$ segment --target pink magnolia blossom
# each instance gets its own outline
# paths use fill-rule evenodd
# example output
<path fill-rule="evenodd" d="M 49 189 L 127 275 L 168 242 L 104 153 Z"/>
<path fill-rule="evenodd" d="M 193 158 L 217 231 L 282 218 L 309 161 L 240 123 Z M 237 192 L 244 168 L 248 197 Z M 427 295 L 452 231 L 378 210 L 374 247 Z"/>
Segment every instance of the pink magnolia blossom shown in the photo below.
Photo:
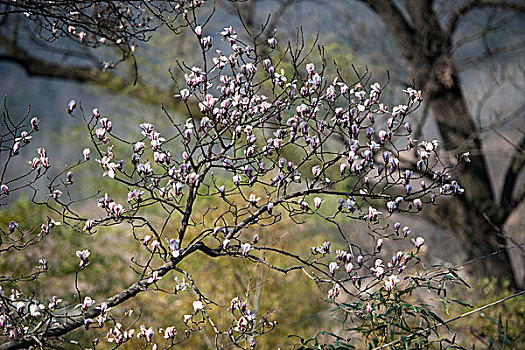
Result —
<path fill-rule="evenodd" d="M 389 293 L 400 281 L 400 280 L 396 275 L 392 275 L 386 280 L 385 281 L 385 288 Z"/>
<path fill-rule="evenodd" d="M 420 237 L 418 237 L 414 239 L 413 237 L 412 242 L 414 243 L 415 247 L 419 249 L 424 243 L 424 239 L 423 238 L 419 236 Z"/>
<path fill-rule="evenodd" d="M 7 185 L 3 184 L 0 187 L 0 189 L 5 196 L 8 196 L 9 194 L 9 189 Z"/>
<path fill-rule="evenodd" d="M 277 44 L 277 40 L 276 39 L 272 37 L 273 38 L 268 39 L 268 45 L 269 45 L 271 49 L 275 49 L 275 48 Z"/>
<path fill-rule="evenodd" d="M 242 244 L 241 247 L 242 254 L 243 256 L 247 256 L 250 250 L 251 250 L 251 246 L 250 244 L 246 242 L 247 243 Z"/>
<path fill-rule="evenodd" d="M 334 271 L 339 268 L 338 264 L 335 262 L 331 262 L 329 265 L 329 270 L 331 275 L 332 275 L 336 272 Z"/>
<path fill-rule="evenodd" d="M 30 122 L 31 125 L 33 130 L 38 131 L 38 125 L 40 122 L 40 121 L 37 117 L 33 117 Z"/>
<path fill-rule="evenodd" d="M 77 250 L 76 252 L 76 256 L 80 258 L 81 260 L 79 264 L 79 268 L 82 269 L 87 266 L 89 265 L 89 261 L 90 251 L 86 249 L 82 250 Z"/>
<path fill-rule="evenodd" d="M 193 307 L 195 315 L 198 311 L 199 311 L 203 310 L 204 306 L 202 302 L 199 300 L 197 300 L 193 302 Z"/>
<path fill-rule="evenodd" d="M 70 115 L 73 112 L 76 107 L 76 101 L 74 100 L 70 100 L 67 107 L 67 111 Z"/>

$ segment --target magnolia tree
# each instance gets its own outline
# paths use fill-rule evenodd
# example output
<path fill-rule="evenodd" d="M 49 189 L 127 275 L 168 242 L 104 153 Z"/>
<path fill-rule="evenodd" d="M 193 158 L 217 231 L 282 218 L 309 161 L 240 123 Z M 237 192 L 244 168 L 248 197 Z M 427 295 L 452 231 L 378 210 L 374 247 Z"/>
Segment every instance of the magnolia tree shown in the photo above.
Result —
<path fill-rule="evenodd" d="M 12 121 L 5 107 L 1 152 L 2 158 L 1 205 L 8 205 L 16 191 L 31 187 L 34 204 L 48 207 L 54 214 L 37 229 L 19 221 L 0 228 L 2 258 L 22 254 L 28 246 L 43 244 L 61 224 L 80 234 L 96 234 L 109 226 L 117 226 L 124 240 L 129 240 L 143 251 L 145 259 L 134 259 L 135 282 L 114 295 L 96 301 L 77 283 L 87 269 L 101 263 L 88 247 L 77 251 L 64 251 L 62 259 L 77 261 L 74 296 L 53 290 L 51 300 L 42 297 L 31 286 L 54 272 L 44 257 L 31 275 L 19 276 L 15 273 L 0 278 L 0 320 L 2 349 L 57 346 L 68 342 L 84 347 L 115 346 L 129 342 L 134 347 L 172 348 L 205 328 L 213 331 L 215 348 L 234 345 L 241 348 L 255 348 L 260 336 L 273 330 L 279 320 L 257 312 L 240 295 L 230 294 L 231 305 L 220 306 L 214 296 L 201 292 L 190 266 L 180 264 L 191 255 L 204 255 L 218 259 L 241 259 L 285 274 L 297 270 L 320 285 L 328 285 L 326 301 L 347 314 L 343 330 L 322 341 L 349 345 L 354 337 L 372 346 L 426 347 L 431 342 L 448 341 L 440 336 L 429 337 L 440 319 L 427 305 L 408 298 L 420 286 L 446 297 L 445 282 L 460 281 L 454 271 L 441 267 L 426 268 L 418 257 L 425 240 L 401 223 L 387 220 L 396 212 L 416 215 L 442 196 L 459 195 L 464 191 L 439 159 L 436 141 L 413 140 L 407 117 L 422 101 L 421 92 L 407 87 L 406 98 L 397 105 L 383 105 L 381 97 L 383 86 L 366 73 L 348 82 L 343 71 L 336 77 L 325 76 L 325 64 L 314 66 L 301 44 L 278 47 L 277 39 L 244 43 L 232 27 L 223 28 L 221 50 L 216 50 L 207 28 L 208 18 L 200 19 L 194 2 L 176 8 L 194 35 L 203 60 L 199 66 L 178 65 L 185 77 L 185 86 L 174 96 L 188 108 L 183 121 L 164 110 L 172 128 L 159 130 L 154 120 L 146 120 L 135 128 L 135 134 L 121 135 L 123 121 L 107 119 L 101 107 L 86 113 L 80 104 L 71 100 L 66 111 L 83 125 L 92 146 L 76 150 L 79 160 L 49 180 L 45 201 L 40 201 L 33 183 L 44 176 L 52 165 L 44 147 L 9 179 L 7 170 L 38 129 L 38 119 L 27 116 L 18 124 Z M 194 293 L 193 302 L 179 308 L 175 316 L 184 322 L 182 329 L 171 324 L 143 323 L 113 313 L 135 297 L 158 290 L 171 294 Z M 285 219 L 301 225 L 319 219 L 328 227 L 325 238 L 306 251 L 293 251 L 253 233 L 255 227 L 261 235 L 273 236 L 272 227 Z M 75 174 L 95 161 L 100 166 L 100 174 L 122 190 L 77 200 Z M 353 220 L 366 223 L 367 244 L 356 245 L 344 229 Z M 99 337 L 90 344 L 80 344 L 69 335 L 77 329 L 100 329 Z M 305 347 L 321 344 L 320 338 L 300 339 Z M 98 210 L 84 209 L 97 204 Z"/>

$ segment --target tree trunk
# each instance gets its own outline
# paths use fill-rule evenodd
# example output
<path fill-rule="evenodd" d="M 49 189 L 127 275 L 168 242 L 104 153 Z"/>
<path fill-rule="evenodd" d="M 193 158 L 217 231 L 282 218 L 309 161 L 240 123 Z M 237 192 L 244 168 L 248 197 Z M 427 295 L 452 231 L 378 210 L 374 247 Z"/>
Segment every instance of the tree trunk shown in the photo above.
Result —
<path fill-rule="evenodd" d="M 504 222 L 493 220 L 498 208 L 493 193 L 487 165 L 483 152 L 479 133 L 468 110 L 457 80 L 452 59 L 440 59 L 434 64 L 432 73 L 416 70 L 415 75 L 419 77 L 426 76 L 431 78 L 424 88 L 429 104 L 442 136 L 444 149 L 453 154 L 460 154 L 467 151 L 472 151 L 471 162 L 460 165 L 454 173 L 461 186 L 465 188 L 465 192 L 460 199 L 462 209 L 456 212 L 457 218 L 443 218 L 449 221 L 455 222 L 451 227 L 463 243 L 464 248 L 468 255 L 469 259 L 479 258 L 501 250 L 506 247 L 506 239 L 501 234 Z M 470 265 L 469 270 L 477 277 L 496 277 L 501 287 L 503 279 L 509 281 L 511 288 L 517 288 L 517 282 L 514 277 L 509 252 L 505 251 L 492 256 L 484 258 Z"/>
<path fill-rule="evenodd" d="M 457 198 L 439 204 L 436 209 L 428 218 L 434 223 L 443 226 L 456 234 L 462 244 L 464 250 L 468 256 L 467 261 L 469 262 L 465 267 L 474 278 L 495 278 L 501 288 L 504 284 L 504 281 L 508 281 L 510 288 L 517 289 L 523 282 L 519 283 L 515 278 L 512 267 L 510 257 L 507 251 L 501 251 L 505 249 L 506 241 L 499 226 L 487 220 L 487 218 L 479 214 L 478 209 L 471 206 L 468 201 Z"/>
<path fill-rule="evenodd" d="M 453 174 L 461 186 L 465 188 L 465 193 L 457 200 L 461 203 L 447 203 L 450 207 L 439 209 L 448 211 L 449 215 L 441 215 L 441 225 L 453 230 L 459 236 L 470 259 L 480 259 L 468 266 L 475 276 L 497 277 L 499 281 L 508 280 L 512 288 L 517 288 L 508 250 L 486 258 L 480 258 L 505 248 L 505 238 L 500 234 L 508 213 L 501 217 L 497 202 L 499 198 L 492 187 L 478 129 L 468 109 L 458 82 L 456 66 L 453 60 L 451 51 L 454 33 L 443 29 L 433 8 L 431 0 L 405 1 L 405 11 L 401 11 L 397 4 L 388 0 L 363 0 L 382 20 L 393 37 L 407 65 L 410 76 L 414 78 L 417 87 L 422 89 L 424 99 L 427 101 L 440 130 L 443 148 L 452 156 L 469 151 L 471 163 L 460 165 Z"/>

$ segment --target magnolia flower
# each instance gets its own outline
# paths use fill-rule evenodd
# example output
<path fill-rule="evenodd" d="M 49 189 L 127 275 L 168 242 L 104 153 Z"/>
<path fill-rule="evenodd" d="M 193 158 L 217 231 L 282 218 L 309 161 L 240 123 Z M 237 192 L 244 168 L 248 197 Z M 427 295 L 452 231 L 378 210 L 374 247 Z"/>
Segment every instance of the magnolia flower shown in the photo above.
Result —
<path fill-rule="evenodd" d="M 251 193 L 249 198 L 249 202 L 254 205 L 261 199 L 261 197 L 257 197 L 254 193 Z"/>
<path fill-rule="evenodd" d="M 357 262 L 359 266 L 362 266 L 364 262 L 364 257 L 360 255 L 357 258 Z"/>
<path fill-rule="evenodd" d="M 127 201 L 129 202 L 133 200 L 140 202 L 142 198 L 142 197 L 145 193 L 146 192 L 139 190 L 141 189 L 136 189 L 134 190 L 129 192 L 127 197 Z"/>
<path fill-rule="evenodd" d="M 62 191 L 58 190 L 54 190 L 51 194 L 48 195 L 48 197 L 51 197 L 56 200 L 57 199 L 62 195 Z"/>
<path fill-rule="evenodd" d="M 151 277 L 148 278 L 147 282 L 150 283 L 154 283 L 159 280 L 163 278 L 158 276 L 158 271 L 154 271 L 151 276 Z"/>
<path fill-rule="evenodd" d="M 182 183 L 178 182 L 174 184 L 173 183 L 173 187 L 176 195 L 180 195 L 182 192 L 182 188 L 183 190 L 184 186 Z"/>
<path fill-rule="evenodd" d="M 76 101 L 74 100 L 70 100 L 68 104 L 67 111 L 70 115 L 76 107 Z"/>
<path fill-rule="evenodd" d="M 378 135 L 380 139 L 381 142 L 384 142 L 386 138 L 387 134 L 387 132 L 383 130 L 379 130 Z"/>
<path fill-rule="evenodd" d="M 190 91 L 187 89 L 182 89 L 180 92 L 180 96 L 183 101 L 186 101 L 188 98 L 190 94 Z"/>
<path fill-rule="evenodd" d="M 251 246 L 250 244 L 246 242 L 247 243 L 242 244 L 241 247 L 242 254 L 243 256 L 247 256 L 248 252 L 251 250 Z"/>
<path fill-rule="evenodd" d="M 347 168 L 348 167 L 346 163 L 342 163 L 340 166 L 340 175 L 343 176 Z"/>
<path fill-rule="evenodd" d="M 85 318 L 84 321 L 84 326 L 86 330 L 89 329 L 89 326 L 94 323 L 96 322 L 93 319 L 89 318 Z M 99 323 L 100 324 L 103 324 L 101 323 L 100 322 L 99 320 Z"/>
<path fill-rule="evenodd" d="M 421 199 L 418 198 L 413 201 L 413 203 L 417 210 L 420 211 L 422 208 L 422 203 Z"/>
<path fill-rule="evenodd" d="M 20 302 L 15 303 L 16 307 L 18 313 L 24 312 L 23 311 L 25 308 L 25 303 L 20 301 Z"/>
<path fill-rule="evenodd" d="M 18 228 L 19 228 L 19 224 L 17 222 L 13 221 L 12 220 L 9 224 L 9 232 L 12 233 Z"/>
<path fill-rule="evenodd" d="M 149 244 L 150 240 L 151 242 L 152 236 L 150 235 L 146 235 L 143 239 L 142 244 L 146 245 Z"/>
<path fill-rule="evenodd" d="M 390 213 L 391 213 L 396 209 L 397 205 L 395 201 L 390 201 L 386 203 L 387 208 Z"/>
<path fill-rule="evenodd" d="M 88 296 L 87 295 L 84 299 L 83 303 L 76 306 L 75 308 L 81 307 L 81 309 L 85 311 L 86 310 L 90 307 L 94 305 L 95 304 L 95 300 Z"/>
<path fill-rule="evenodd" d="M 148 175 L 152 174 L 153 170 L 153 169 L 151 166 L 151 162 L 149 161 L 144 164 L 139 164 L 137 167 L 137 171 L 139 174 L 143 174 Z"/>
<path fill-rule="evenodd" d="M 424 244 L 424 240 L 423 238 L 419 236 L 420 237 L 418 237 L 414 239 L 413 237 L 412 241 L 417 249 L 418 249 Z"/>
<path fill-rule="evenodd" d="M 30 122 L 33 129 L 33 130 L 38 131 L 38 125 L 40 121 L 37 117 L 33 117 Z"/>
<path fill-rule="evenodd" d="M 383 265 L 379 265 L 371 269 L 371 270 L 374 274 L 376 278 L 381 279 L 385 271 Z"/>
<path fill-rule="evenodd" d="M 331 244 L 330 242 L 323 242 L 323 246 L 321 247 L 322 249 L 322 254 L 330 254 L 330 250 Z"/>
<path fill-rule="evenodd" d="M 137 336 L 138 338 L 143 337 L 145 338 L 147 342 L 151 342 L 154 335 L 154 331 L 152 327 L 150 327 L 146 329 L 145 325 L 141 325 L 140 328 L 140 332 Z M 155 349 L 155 346 L 154 347 Z"/>
<path fill-rule="evenodd" d="M 303 209 L 308 209 L 309 207 L 308 203 L 307 201 L 302 199 L 298 201 L 299 207 L 300 209 L 305 210 Z"/>
<path fill-rule="evenodd" d="M 203 35 L 202 34 L 202 27 L 200 26 L 196 26 L 195 29 L 195 34 L 199 36 Z"/>
<path fill-rule="evenodd" d="M 307 64 L 306 65 L 306 69 L 308 73 L 308 75 L 312 75 L 315 69 L 315 67 L 313 63 L 309 63 Z"/>
<path fill-rule="evenodd" d="M 9 195 L 9 189 L 7 185 L 3 184 L 0 186 L 0 190 L 7 196 Z"/>
<path fill-rule="evenodd" d="M 320 197 L 315 197 L 314 200 L 314 205 L 316 209 L 319 209 L 322 203 L 324 203 Z"/>
<path fill-rule="evenodd" d="M 46 309 L 45 308 L 45 306 L 41 304 L 37 305 L 38 304 L 31 304 L 29 308 L 30 314 L 33 317 L 37 317 L 41 315 L 40 310 Z"/>
<path fill-rule="evenodd" d="M 237 175 L 234 175 L 233 177 L 233 181 L 236 186 L 238 186 L 240 183 L 242 179 L 241 176 Z"/>
<path fill-rule="evenodd" d="M 158 240 L 154 240 L 151 245 L 151 249 L 154 251 L 160 246 L 160 242 Z"/>
<path fill-rule="evenodd" d="M 368 215 L 368 219 L 371 221 L 376 220 L 378 215 L 383 214 L 376 209 L 371 206 L 369 206 Z"/>
<path fill-rule="evenodd" d="M 39 264 L 41 265 L 37 266 L 38 269 L 47 270 L 48 268 L 48 260 L 44 258 L 40 258 L 42 259 L 39 259 Z"/>
<path fill-rule="evenodd" d="M 273 209 L 274 205 L 271 201 L 269 204 L 268 202 L 267 209 L 269 214 L 272 214 Z"/>
<path fill-rule="evenodd" d="M 419 145 L 419 147 L 424 149 L 427 152 L 431 152 L 437 149 L 439 142 L 438 140 L 433 140 L 430 142 L 426 141 L 422 141 Z"/>
<path fill-rule="evenodd" d="M 183 321 L 186 325 L 193 317 L 192 315 L 184 315 L 183 317 Z"/>
<path fill-rule="evenodd" d="M 201 42 L 204 48 L 210 48 L 212 46 L 213 42 L 213 37 L 209 36 L 208 36 L 201 38 Z"/>
<path fill-rule="evenodd" d="M 197 180 L 199 176 L 197 173 L 193 172 L 186 176 L 186 183 L 192 185 L 190 184 L 194 184 Z"/>
<path fill-rule="evenodd" d="M 321 171 L 321 169 L 319 165 L 315 165 L 317 166 L 312 167 L 312 174 L 316 177 L 320 175 Z"/>
<path fill-rule="evenodd" d="M 401 226 L 402 225 L 398 222 L 396 222 L 393 226 L 395 234 L 396 233 L 398 233 Z"/>
<path fill-rule="evenodd" d="M 26 144 L 30 142 L 30 139 L 32 139 L 32 136 L 29 136 L 28 132 L 26 131 L 22 131 L 20 135 L 20 138 L 16 139 L 18 141 L 22 141 Z"/>
<path fill-rule="evenodd" d="M 92 219 L 88 219 L 85 224 L 85 225 L 83 229 L 85 231 L 89 231 L 94 225 L 95 221 Z"/>
<path fill-rule="evenodd" d="M 409 87 L 405 90 L 402 91 L 408 94 L 410 99 L 416 101 L 421 101 L 422 99 L 422 95 L 421 90 L 415 90 L 412 88 Z"/>
<path fill-rule="evenodd" d="M 383 239 L 381 238 L 380 237 L 377 241 L 376 246 L 379 251 L 381 251 L 381 250 L 383 243 Z"/>
<path fill-rule="evenodd" d="M 231 26 L 227 27 L 225 27 L 223 31 L 218 33 L 226 37 L 229 37 L 234 36 L 235 39 L 237 37 L 235 32 Z"/>
<path fill-rule="evenodd" d="M 89 265 L 88 257 L 90 256 L 90 251 L 86 249 L 81 251 L 80 250 L 76 251 L 76 255 L 81 259 L 79 266 L 80 269 L 82 269 L 88 265 Z"/>
<path fill-rule="evenodd" d="M 373 309 L 373 308 L 369 302 L 367 302 L 366 305 L 366 309 L 368 313 L 372 313 Z"/>
<path fill-rule="evenodd" d="M 177 331 L 174 326 L 170 326 L 165 329 L 166 330 L 160 329 L 160 333 L 164 332 L 164 337 L 165 339 L 169 339 L 174 338 L 177 333 Z"/>
<path fill-rule="evenodd" d="M 352 263 L 349 263 L 345 264 L 345 269 L 347 273 L 350 273 L 353 268 L 353 264 Z"/>
<path fill-rule="evenodd" d="M 11 291 L 12 293 L 9 298 L 12 301 L 16 301 L 20 297 L 22 293 L 15 289 L 12 289 Z"/>
<path fill-rule="evenodd" d="M 17 155 L 20 148 L 20 142 L 18 141 L 16 142 L 15 142 L 12 148 L 12 153 L 13 155 Z"/>
<path fill-rule="evenodd" d="M 146 143 L 138 141 L 140 142 L 135 143 L 134 147 L 134 151 L 137 153 L 145 147 L 145 144 Z"/>
<path fill-rule="evenodd" d="M 400 280 L 396 275 L 392 275 L 386 280 L 385 281 L 385 288 L 389 293 L 400 281 Z"/>
<path fill-rule="evenodd" d="M 268 39 L 268 43 L 271 49 L 274 49 L 276 47 L 277 41 L 276 39 L 272 37 L 273 38 Z"/>
<path fill-rule="evenodd" d="M 177 239 L 171 239 L 169 241 L 166 237 L 165 241 L 167 242 L 169 248 L 172 253 L 172 256 L 175 258 L 179 256 L 180 254 L 180 250 L 179 252 L 180 246 L 180 241 Z"/>
<path fill-rule="evenodd" d="M 196 314 L 196 313 L 204 308 L 204 306 L 202 302 L 199 300 L 197 300 L 193 302 L 194 313 Z M 186 316 L 185 318 L 185 324 L 186 322 Z"/>
<path fill-rule="evenodd" d="M 405 115 L 408 109 L 408 106 L 406 105 L 400 105 L 393 107 L 392 112 L 392 117 L 395 118 L 399 115 Z"/>
<path fill-rule="evenodd" d="M 90 154 L 91 152 L 89 148 L 85 148 L 83 151 L 84 160 L 86 161 L 90 159 Z"/>
<path fill-rule="evenodd" d="M 48 308 L 51 309 L 55 309 L 58 305 L 58 304 L 62 302 L 63 300 L 56 297 L 57 296 L 53 296 L 51 297 L 51 301 L 48 305 Z"/>
<path fill-rule="evenodd" d="M 339 268 L 338 264 L 336 262 L 331 262 L 329 265 L 329 269 L 331 275 L 332 273 L 332 276 L 335 272 L 335 270 Z"/>
<path fill-rule="evenodd" d="M 94 108 L 92 111 L 93 117 L 97 118 L 97 120 L 100 116 L 100 113 L 98 109 L 99 108 Z"/>
<path fill-rule="evenodd" d="M 111 132 L 112 128 L 112 122 L 107 118 L 103 118 L 99 120 L 101 121 L 100 122 L 101 126 L 109 132 Z"/>
<path fill-rule="evenodd" d="M 149 123 L 143 123 L 139 125 L 140 127 L 143 131 L 141 132 L 143 136 L 149 136 L 149 135 L 154 129 L 154 125 Z"/>
<path fill-rule="evenodd" d="M 330 289 L 328 293 L 328 298 L 330 299 L 334 299 L 338 296 L 340 292 L 340 288 L 338 284 L 336 284 L 335 283 L 334 288 Z"/>
<path fill-rule="evenodd" d="M 97 128 L 95 131 L 95 133 L 99 141 L 103 141 L 105 139 L 105 135 L 107 130 L 104 128 Z"/>

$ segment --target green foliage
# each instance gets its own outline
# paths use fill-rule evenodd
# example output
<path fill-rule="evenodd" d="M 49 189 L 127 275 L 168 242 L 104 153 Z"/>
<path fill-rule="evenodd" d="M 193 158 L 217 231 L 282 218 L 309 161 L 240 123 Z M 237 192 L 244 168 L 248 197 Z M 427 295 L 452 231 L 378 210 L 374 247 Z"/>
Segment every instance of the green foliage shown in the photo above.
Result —
<path fill-rule="evenodd" d="M 486 309 L 480 312 L 454 322 L 453 328 L 458 332 L 458 342 L 467 348 L 508 349 L 525 349 L 525 299 L 522 295 Z M 452 291 L 457 299 L 470 302 L 474 306 L 479 307 L 507 297 L 515 292 L 509 289 L 509 281 L 499 281 L 494 278 L 485 278 L 474 282 L 471 289 L 464 290 L 460 289 Z M 472 308 L 467 308 L 460 305 L 456 305 L 450 308 L 450 313 L 453 315 L 467 312 Z M 498 286 L 502 283 L 503 287 Z"/>

